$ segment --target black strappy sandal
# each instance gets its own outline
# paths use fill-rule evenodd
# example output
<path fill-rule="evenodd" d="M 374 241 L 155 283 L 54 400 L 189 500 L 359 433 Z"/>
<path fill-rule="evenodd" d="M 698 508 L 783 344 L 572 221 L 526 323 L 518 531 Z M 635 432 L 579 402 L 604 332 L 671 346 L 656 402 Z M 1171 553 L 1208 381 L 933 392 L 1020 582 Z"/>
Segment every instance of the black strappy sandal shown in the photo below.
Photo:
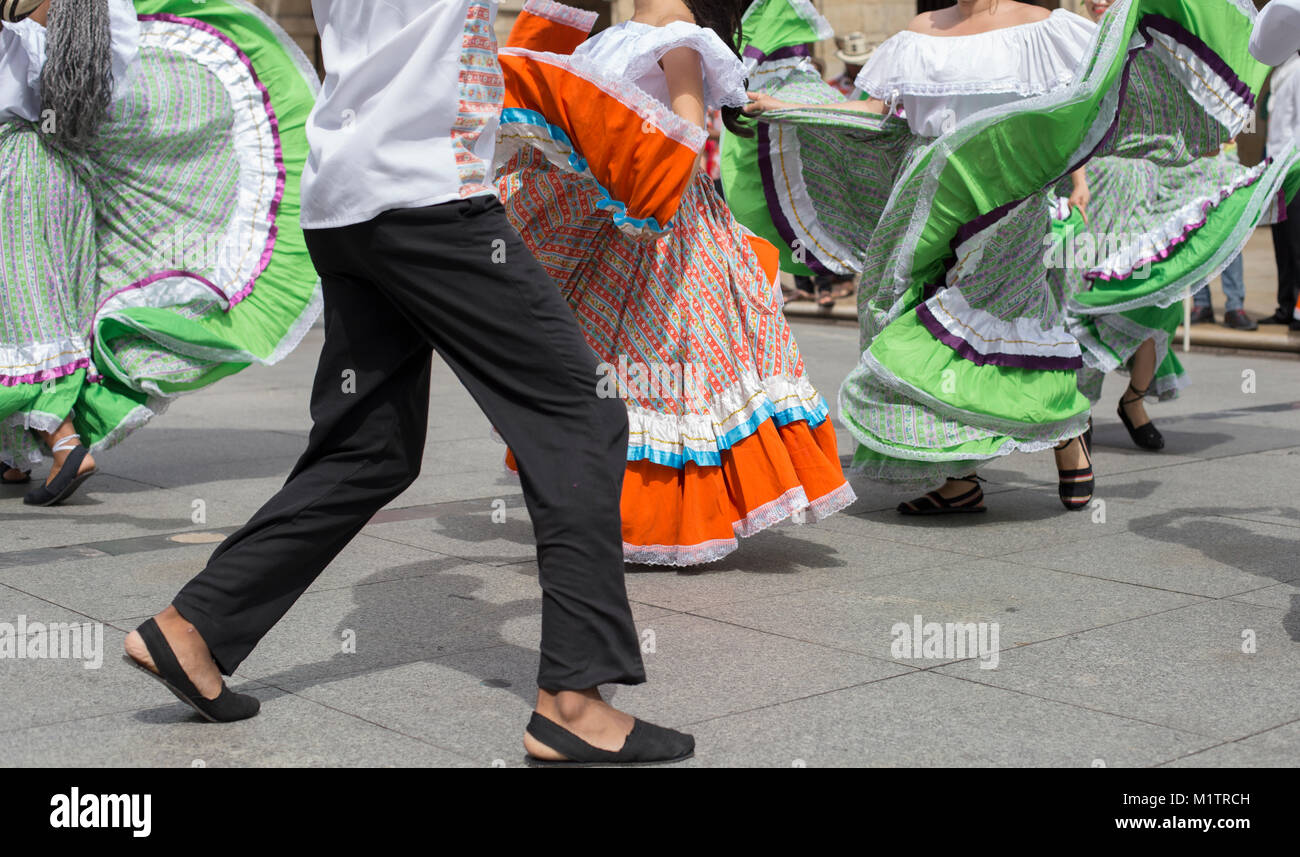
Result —
<path fill-rule="evenodd" d="M 1125 394 L 1121 397 L 1118 408 L 1118 415 L 1126 428 L 1133 442 L 1140 448 L 1150 451 L 1157 451 L 1164 448 L 1164 440 L 1162 435 L 1150 420 L 1142 426 L 1134 426 L 1125 409 L 1126 405 L 1142 401 L 1147 394 L 1149 387 L 1140 391 L 1130 383 Z M 1137 398 L 1127 397 L 1130 390 Z"/>
<path fill-rule="evenodd" d="M 1080 469 L 1062 470 L 1058 467 L 1059 495 L 1061 501 L 1067 510 L 1076 511 L 1085 509 L 1093 498 L 1095 487 L 1095 475 L 1092 467 L 1091 454 L 1090 433 L 1086 433 L 1057 446 L 1055 450 L 1066 450 L 1072 443 L 1079 442 L 1084 452 L 1088 466 Z"/>
<path fill-rule="evenodd" d="M 80 440 L 80 435 L 72 434 L 56 442 L 52 448 L 53 453 L 71 449 L 59 471 L 51 481 L 32 490 L 24 498 L 24 504 L 32 506 L 48 507 L 60 504 L 68 499 L 84 482 L 97 473 L 97 469 L 93 467 L 85 472 L 80 472 L 81 466 L 90 451 L 76 442 Z"/>
<path fill-rule="evenodd" d="M 250 718 L 256 715 L 260 709 L 260 701 L 254 696 L 231 692 L 223 681 L 221 693 L 214 699 L 208 699 L 200 693 L 187 676 L 155 620 L 150 618 L 136 629 L 141 636 L 158 672 L 156 673 L 127 655 L 123 655 L 123 660 L 161 683 L 179 699 L 187 704 L 209 722 L 232 722 Z"/>
<path fill-rule="evenodd" d="M 527 727 L 527 732 L 536 740 L 566 757 L 563 761 L 542 760 L 531 756 L 526 757 L 527 764 L 534 767 L 627 767 L 671 764 L 687 760 L 694 755 L 695 741 L 691 735 L 651 724 L 637 718 L 622 748 L 616 752 L 594 747 L 573 733 L 534 711 Z"/>
<path fill-rule="evenodd" d="M 22 470 L 9 462 L 0 459 L 0 484 L 5 485 L 21 485 L 31 483 L 31 470 Z M 21 478 L 13 479 L 7 477 L 11 471 L 21 473 Z"/>
<path fill-rule="evenodd" d="M 953 498 L 945 498 L 935 490 L 917 499 L 899 504 L 897 511 L 903 515 L 922 516 L 987 512 L 987 507 L 983 505 L 984 495 L 979 483 L 983 481 L 977 474 L 959 479 L 948 478 L 947 482 L 971 482 L 975 484 L 971 490 Z"/>

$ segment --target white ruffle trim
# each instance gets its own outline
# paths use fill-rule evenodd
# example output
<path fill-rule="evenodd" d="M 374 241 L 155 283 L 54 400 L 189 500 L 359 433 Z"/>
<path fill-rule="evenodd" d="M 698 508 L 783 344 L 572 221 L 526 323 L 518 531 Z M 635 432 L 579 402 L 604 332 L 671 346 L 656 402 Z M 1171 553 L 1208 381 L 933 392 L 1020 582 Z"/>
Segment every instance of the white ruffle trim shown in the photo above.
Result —
<path fill-rule="evenodd" d="M 588 11 L 565 5 L 554 0 L 526 0 L 521 11 L 585 32 L 590 32 L 599 17 L 599 13 L 592 11 Z"/>
<path fill-rule="evenodd" d="M 981 309 L 970 306 L 959 288 L 950 288 L 940 292 L 924 303 L 936 321 L 951 335 L 961 340 L 983 356 L 1010 355 L 1059 359 L 1073 359 L 1082 356 L 1078 342 L 1059 325 L 1044 329 L 1039 319 L 1025 318 L 1001 319 Z"/>
<path fill-rule="evenodd" d="M 165 233 L 161 237 L 161 269 L 187 267 L 172 261 L 184 262 L 186 254 L 200 250 L 216 257 L 212 280 L 227 305 L 242 299 L 247 293 L 249 284 L 260 274 L 273 223 L 270 215 L 278 201 L 277 191 L 281 181 L 276 133 L 265 105 L 263 93 L 232 46 L 216 36 L 189 25 L 156 19 L 141 24 L 141 45 L 183 55 L 217 78 L 229 95 L 232 111 L 231 139 L 238 156 L 237 196 L 228 225 L 213 246 L 188 247 L 194 236 Z"/>
<path fill-rule="evenodd" d="M 848 507 L 858 499 L 850 484 L 845 482 L 840 487 L 810 503 L 803 488 L 796 487 L 732 524 L 737 538 L 712 540 L 694 545 L 634 545 L 624 542 L 624 562 L 641 565 L 654 565 L 683 567 L 703 564 L 722 559 L 739 548 L 738 539 L 749 537 L 795 516 L 801 511 L 806 513 L 800 523 L 814 523 Z"/>
<path fill-rule="evenodd" d="M 823 398 L 804 375 L 794 379 L 782 376 L 759 379 L 756 373 L 748 373 L 740 381 L 710 399 L 706 407 L 707 413 L 669 414 L 628 404 L 630 430 L 629 447 L 646 451 L 652 460 L 668 457 L 687 456 L 688 450 L 697 456 L 714 457 L 757 430 L 758 424 L 784 412 L 793 412 L 795 420 L 817 419 L 818 424 L 828 416 L 828 408 Z"/>
<path fill-rule="evenodd" d="M 1237 192 L 1254 184 L 1269 170 L 1272 162 L 1267 160 L 1245 171 L 1230 183 L 1220 187 L 1218 191 L 1187 203 L 1160 223 L 1141 236 L 1141 242 L 1130 244 L 1118 250 L 1084 275 L 1090 279 L 1126 279 L 1134 275 L 1138 269 L 1168 257 L 1175 245 L 1183 242 L 1190 234 L 1205 225 L 1209 213 L 1231 197 Z"/>
<path fill-rule="evenodd" d="M 665 54 L 675 49 L 685 47 L 699 53 L 704 79 L 705 108 L 712 110 L 723 106 L 742 107 L 747 104 L 746 85 L 747 72 L 740 57 L 712 31 L 684 21 L 675 21 L 661 28 L 628 20 L 606 30 L 579 46 L 573 53 L 574 58 L 592 64 L 606 73 L 635 83 L 649 76 L 663 77 L 663 71 L 658 64 Z"/>
<path fill-rule="evenodd" d="M 857 87 L 872 96 L 893 104 L 903 95 L 937 96 L 1015 93 L 1025 97 L 1047 93 L 1073 83 L 1096 31 L 1096 26 L 1077 14 L 1059 9 L 1042 21 L 968 36 L 938 37 L 911 31 L 900 32 L 880 46 L 857 77 Z"/>
<path fill-rule="evenodd" d="M 10 344 L 0 343 L 0 376 L 25 378 L 57 370 L 90 359 L 91 354 L 87 343 L 79 337 L 21 344 Z"/>

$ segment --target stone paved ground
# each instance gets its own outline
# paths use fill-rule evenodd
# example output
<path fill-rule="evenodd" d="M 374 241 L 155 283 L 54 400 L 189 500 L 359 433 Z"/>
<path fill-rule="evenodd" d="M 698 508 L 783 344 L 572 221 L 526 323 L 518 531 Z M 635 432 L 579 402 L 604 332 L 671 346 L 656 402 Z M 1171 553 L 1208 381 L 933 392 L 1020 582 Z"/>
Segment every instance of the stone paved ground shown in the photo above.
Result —
<path fill-rule="evenodd" d="M 1169 448 L 1156 455 L 1132 447 L 1112 411 L 1124 381 L 1113 378 L 1097 418 L 1100 511 L 1068 515 L 1057 504 L 1051 455 L 1017 456 L 988 470 L 991 513 L 978 519 L 915 522 L 895 515 L 898 492 L 857 482 L 860 501 L 848 512 L 816 526 L 782 526 L 746 541 L 730 559 L 695 571 L 633 570 L 628 581 L 652 683 L 612 691 L 619 706 L 698 735 L 697 765 L 1161 765 L 1295 765 L 1300 763 L 1300 498 L 1300 360 L 1255 355 L 1194 353 L 1186 359 L 1195 383 L 1182 400 L 1153 408 Z M 0 621 L 103 621 L 105 658 L 99 670 L 69 660 L 0 660 L 0 765 L 459 765 L 522 764 L 519 736 L 531 706 L 540 615 L 531 534 L 517 485 L 500 471 L 502 449 L 445 367 L 437 370 L 423 479 L 370 524 L 245 664 L 232 684 L 263 699 L 263 715 L 242 724 L 210 726 L 116 659 L 125 632 L 158 608 L 203 565 L 218 535 L 238 525 L 278 487 L 305 442 L 307 389 L 320 339 L 317 330 L 291 358 L 273 369 L 254 369 L 177 403 L 164 417 L 101 458 L 102 473 L 65 509 L 27 510 L 16 489 L 0 489 Z M 927 622 L 997 622 L 998 659 L 894 658 L 890 629 L 919 615 Z M 855 357 L 856 329 L 807 322 L 796 327 L 815 381 L 831 396 Z M 507 509 L 505 523 L 492 523 L 496 499 Z M 1243 372 L 1254 378 L 1254 392 L 1243 392 Z M 191 520 L 199 500 L 207 521 Z M 356 653 L 341 651 L 351 632 Z"/>

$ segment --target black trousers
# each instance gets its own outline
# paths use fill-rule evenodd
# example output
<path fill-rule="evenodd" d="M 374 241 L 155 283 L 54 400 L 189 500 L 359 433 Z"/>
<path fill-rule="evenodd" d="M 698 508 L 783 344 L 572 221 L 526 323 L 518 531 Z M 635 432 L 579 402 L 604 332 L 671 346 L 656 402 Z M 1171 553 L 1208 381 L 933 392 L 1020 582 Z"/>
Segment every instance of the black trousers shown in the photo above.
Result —
<path fill-rule="evenodd" d="M 1278 276 L 1277 296 L 1279 317 L 1290 319 L 1300 298 L 1300 195 L 1287 207 L 1287 220 L 1271 226 Z"/>
<path fill-rule="evenodd" d="M 499 202 L 489 196 L 422 208 L 388 212 L 365 224 L 307 232 L 308 247 L 323 281 L 325 340 L 313 388 L 309 445 L 280 492 L 215 552 L 205 570 L 184 587 L 172 603 L 205 639 L 223 673 L 229 675 L 373 515 L 412 484 L 418 475 L 426 436 L 432 353 L 438 351 L 514 451 L 535 533 L 543 599 L 539 687 L 552 691 L 585 689 L 606 683 L 636 684 L 646 680 L 624 583 L 620 504 L 628 435 L 626 409 L 620 400 L 597 396 L 597 357 L 586 343 L 561 293 L 512 229 Z"/>

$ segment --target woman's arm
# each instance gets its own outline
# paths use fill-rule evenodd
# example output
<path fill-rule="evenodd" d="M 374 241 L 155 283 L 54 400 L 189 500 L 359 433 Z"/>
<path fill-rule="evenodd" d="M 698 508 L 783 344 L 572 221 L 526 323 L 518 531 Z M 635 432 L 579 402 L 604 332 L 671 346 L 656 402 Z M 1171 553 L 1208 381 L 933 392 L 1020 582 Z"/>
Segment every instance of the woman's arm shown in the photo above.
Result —
<path fill-rule="evenodd" d="M 846 101 L 815 105 L 787 102 L 782 101 L 764 93 L 749 92 L 750 103 L 745 107 L 745 112 L 751 116 L 774 110 L 787 109 L 843 109 L 882 115 L 888 113 L 888 108 L 884 101 L 874 98 L 855 101 Z"/>
<path fill-rule="evenodd" d="M 672 110 L 681 117 L 703 129 L 707 128 L 707 116 L 704 100 L 704 84 L 700 56 L 692 48 L 680 47 L 667 52 L 660 60 L 660 65 L 665 71 Z"/>

